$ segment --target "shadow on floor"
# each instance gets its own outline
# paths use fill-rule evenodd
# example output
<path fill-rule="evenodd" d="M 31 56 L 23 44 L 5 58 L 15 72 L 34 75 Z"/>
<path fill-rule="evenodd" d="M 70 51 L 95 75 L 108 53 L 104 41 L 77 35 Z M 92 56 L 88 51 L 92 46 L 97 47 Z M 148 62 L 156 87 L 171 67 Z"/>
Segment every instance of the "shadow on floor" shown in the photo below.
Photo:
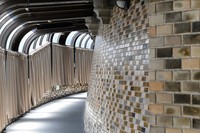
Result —
<path fill-rule="evenodd" d="M 84 113 L 86 97 L 87 97 L 87 93 L 81 93 L 69 96 L 68 96 L 61 99 L 55 100 L 49 103 L 43 105 L 39 107 L 32 110 L 17 121 L 8 126 L 4 132 L 5 133 L 84 133 L 83 117 Z"/>

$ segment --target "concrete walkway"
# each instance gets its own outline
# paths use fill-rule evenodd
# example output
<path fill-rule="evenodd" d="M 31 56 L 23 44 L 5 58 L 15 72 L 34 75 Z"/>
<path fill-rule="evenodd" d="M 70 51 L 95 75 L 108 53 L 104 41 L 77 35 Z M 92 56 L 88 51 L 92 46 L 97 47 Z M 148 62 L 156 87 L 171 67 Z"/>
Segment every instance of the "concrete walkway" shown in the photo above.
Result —
<path fill-rule="evenodd" d="M 30 113 L 28 113 L 23 117 L 19 119 L 19 120 L 12 124 L 7 127 L 5 133 L 84 133 L 83 117 L 87 93 L 82 93 L 73 95 L 60 99 L 59 99 L 43 105 L 42 106 L 30 111 Z"/>

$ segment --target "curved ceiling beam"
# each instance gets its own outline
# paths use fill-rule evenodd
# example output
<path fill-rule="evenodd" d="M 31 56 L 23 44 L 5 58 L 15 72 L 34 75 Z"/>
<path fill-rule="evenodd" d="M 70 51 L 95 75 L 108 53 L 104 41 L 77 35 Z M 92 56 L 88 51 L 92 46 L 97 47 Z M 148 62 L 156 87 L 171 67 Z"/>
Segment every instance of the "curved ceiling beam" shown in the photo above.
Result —
<path fill-rule="evenodd" d="M 33 46 L 34 49 L 36 49 L 41 45 L 43 37 L 43 35 L 39 36 L 39 37 L 37 41 L 36 45 Z"/>
<path fill-rule="evenodd" d="M 18 52 L 23 52 L 23 48 L 26 43 L 27 39 L 38 29 L 34 29 L 30 31 L 22 38 L 22 40 L 20 42 L 18 50 Z"/>
<path fill-rule="evenodd" d="M 22 39 L 27 33 L 33 29 L 37 28 L 36 27 L 36 25 L 32 24 L 26 24 L 24 25 L 17 30 L 12 37 L 10 42 L 9 45 L 10 43 L 9 48 L 10 49 L 14 51 L 18 51 L 18 48 L 20 43 Z"/>
<path fill-rule="evenodd" d="M 79 47 L 77 48 L 81 47 L 81 44 L 83 40 L 88 34 L 86 33 L 84 33 L 80 35 L 77 39 L 75 45 L 75 47 Z"/>
<path fill-rule="evenodd" d="M 59 40 L 62 34 L 65 34 L 61 32 L 57 33 L 54 34 L 52 43 L 59 44 Z"/>
<path fill-rule="evenodd" d="M 40 39 L 45 37 L 43 36 L 47 36 L 45 40 L 48 40 L 46 39 L 50 37 L 48 36 L 51 36 L 50 34 L 44 34 L 40 36 L 39 35 L 38 33 L 34 32 L 31 33 L 33 34 L 29 36 L 32 36 L 33 41 L 30 43 L 30 47 L 28 51 L 27 51 L 29 54 L 34 51 L 38 49 L 40 47 L 35 46 L 39 44 L 40 45 L 44 44 L 43 41 L 45 39 Z M 85 34 L 86 34 L 86 33 L 78 31 L 74 31 L 72 32 L 68 32 L 64 34 L 63 32 L 63 35 L 61 35 L 62 33 L 58 33 L 52 34 L 52 36 L 52 40 L 54 35 L 55 37 L 55 34 L 57 34 L 62 36 L 60 36 L 58 42 L 62 42 L 61 41 L 65 43 L 66 40 L 70 38 L 71 38 L 72 41 L 74 37 L 75 34 L 76 36 L 76 33 Z M 81 47 L 79 48 L 93 49 L 93 45 L 94 41 L 92 40 L 90 35 L 88 33 L 87 36 L 85 36 L 81 43 Z M 65 44 L 58 43 L 61 45 L 65 45 Z M 72 43 L 70 46 L 73 45 Z M 28 40 L 30 40 L 29 38 Z M 83 46 L 84 44 L 84 48 Z M 33 37 L 34 36 L 36 37 Z"/>
<path fill-rule="evenodd" d="M 15 8 L 11 10 L 4 12 L 0 14 L 1 17 L 0 18 L 3 16 L 6 16 L 7 15 L 11 17 L 12 16 L 16 16 L 16 14 L 21 14 L 18 12 L 25 13 L 30 13 L 28 14 L 32 13 L 37 12 L 35 13 L 40 12 L 47 12 L 49 13 L 51 11 L 64 11 L 69 10 L 84 9 L 91 9 L 91 6 L 93 9 L 92 4 L 93 3 L 89 3 L 87 4 L 77 4 L 63 5 L 55 6 L 57 5 L 49 6 L 32 6 L 34 7 L 30 6 L 23 6 L 19 7 L 15 5 Z"/>
<path fill-rule="evenodd" d="M 1 31 L 0 39 L 2 39 L 2 47 L 5 48 L 5 45 L 8 39 L 8 35 L 10 35 L 12 31 L 22 23 L 28 22 L 33 23 L 35 22 L 33 21 L 37 20 L 35 23 L 37 25 L 45 21 L 46 22 L 59 21 L 66 20 L 66 19 L 71 22 L 73 22 L 80 25 L 80 24 L 72 19 L 78 19 L 86 17 L 91 17 L 93 14 L 92 8 L 91 10 L 92 5 L 91 4 L 87 5 L 91 8 L 88 9 L 86 9 L 82 8 L 83 6 L 80 7 L 80 5 L 77 7 L 83 9 L 71 10 L 52 11 L 48 12 L 28 12 L 28 14 L 26 9 L 22 9 L 22 10 L 17 9 L 16 12 L 13 12 L 5 17 L 1 24 L 3 24 L 4 21 L 8 21 L 2 26 Z M 14 49 L 13 47 L 14 46 L 10 47 L 15 50 L 18 49 L 16 45 Z M 14 18 L 10 18 L 14 13 L 15 17 Z M 16 13 L 21 13 L 18 15 L 16 15 Z M 26 34 L 24 33 L 22 36 L 23 36 Z M 48 7 L 48 9 L 52 9 L 50 8 Z M 57 27 L 58 25 L 54 26 Z M 48 27 L 43 27 L 45 28 L 49 27 L 47 26 Z M 51 13 L 51 15 L 48 14 Z M 71 6 L 72 7 L 75 5 Z M 17 33 L 19 33 L 18 31 Z"/>
<path fill-rule="evenodd" d="M 12 10 L 16 8 L 29 6 L 39 6 L 54 5 L 72 4 L 85 3 L 87 4 L 88 3 L 92 2 L 92 0 L 15 0 L 17 1 L 11 0 L 1 0 L 0 7 L 1 11 L 0 9 L 0 14 L 2 14 L 2 13 L 7 11 L 8 10 Z"/>
<path fill-rule="evenodd" d="M 42 35 L 44 36 L 42 41 L 42 45 L 45 44 L 49 43 L 47 44 L 51 43 L 48 41 L 49 35 L 50 34 L 44 34 L 46 35 Z"/>
<path fill-rule="evenodd" d="M 1 14 L 0 15 L 0 22 L 2 22 L 2 20 L 6 20 L 4 22 L 8 21 L 8 19 L 13 18 L 13 20 L 17 16 L 21 14 L 26 14 L 30 16 L 32 13 L 34 16 L 34 13 L 39 13 L 43 12 L 47 14 L 48 14 L 47 16 L 53 16 L 51 15 L 53 14 L 49 15 L 52 12 L 58 11 L 56 12 L 62 12 L 64 13 L 68 11 L 70 12 L 74 10 L 78 11 L 76 10 L 78 9 L 83 10 L 87 10 L 93 8 L 92 5 L 92 3 L 88 3 L 90 4 L 80 4 L 70 5 L 50 6 L 44 6 L 40 7 L 42 6 L 37 7 L 33 6 L 35 7 L 23 7 L 25 6 L 20 7 L 16 7 L 16 9 L 13 9 L 8 11 Z M 41 16 L 39 15 L 38 15 L 39 17 Z"/>
<path fill-rule="evenodd" d="M 32 50 L 33 48 L 36 44 L 39 37 L 40 36 L 46 34 L 44 33 L 40 33 L 37 31 L 36 31 L 32 33 L 33 34 L 29 36 L 26 41 L 24 47 L 23 45 L 23 49 L 22 52 L 26 54 L 30 54 L 29 53 L 32 46 Z"/>
<path fill-rule="evenodd" d="M 76 30 L 86 30 L 87 28 L 85 25 L 85 17 L 91 17 L 94 15 L 93 8 L 93 0 L 27 0 L 18 0 L 17 2 L 12 0 L 1 0 L 0 5 L 1 10 L 0 13 L 0 34 L 1 46 L 4 48 L 8 48 L 15 51 L 18 51 L 20 43 L 24 36 L 30 31 L 34 29 L 37 29 L 35 33 L 29 37 L 28 45 L 23 47 L 23 51 L 27 53 L 30 46 L 34 39 L 31 39 L 47 33 L 63 32 L 67 33 Z"/>
<path fill-rule="evenodd" d="M 47 42 L 47 37 L 48 39 L 49 34 L 44 34 L 46 35 L 42 35 L 38 37 L 31 43 L 30 48 L 28 52 L 28 54 L 30 54 L 35 51 L 39 49 L 43 46 L 49 44 L 49 42 Z"/>
<path fill-rule="evenodd" d="M 29 49 L 32 42 L 38 37 L 45 34 L 50 33 L 62 32 L 66 33 L 70 32 L 74 30 L 87 31 L 87 27 L 85 26 L 78 26 L 76 27 L 62 27 L 50 29 L 37 29 L 27 40 L 24 46 L 23 51 L 24 53 L 28 54 Z"/>
<path fill-rule="evenodd" d="M 86 46 L 87 49 L 94 49 L 92 47 L 94 46 L 92 46 L 94 41 L 90 38 L 87 43 Z"/>
<path fill-rule="evenodd" d="M 85 36 L 81 43 L 81 47 L 80 45 L 81 48 L 86 48 L 86 45 L 90 38 L 91 38 L 89 34 L 86 36 Z"/>
<path fill-rule="evenodd" d="M 68 36 L 70 33 L 71 32 L 67 32 L 63 35 L 61 35 L 59 42 L 60 45 L 65 45 L 66 40 Z"/>
<path fill-rule="evenodd" d="M 78 25 L 75 25 L 75 20 L 73 23 L 65 22 L 48 23 L 44 23 L 37 25 L 39 24 L 30 23 L 26 23 L 23 25 L 17 26 L 19 27 L 14 30 L 13 31 L 12 30 L 12 28 L 8 31 L 12 31 L 8 37 L 8 39 L 6 39 L 3 35 L 5 35 L 4 33 L 0 38 L 2 37 L 2 41 L 7 41 L 7 45 L 6 47 L 12 50 L 17 51 L 21 40 L 25 35 L 26 33 L 35 28 L 36 28 L 41 32 L 45 33 L 66 32 L 70 32 L 74 30 L 86 30 L 87 28 L 84 24 L 84 20 L 79 20 L 77 21 Z M 6 32 L 6 34 L 7 36 L 8 32 Z M 13 45 L 8 45 L 11 44 Z"/>
<path fill-rule="evenodd" d="M 38 42 L 36 41 L 37 40 L 33 41 L 28 52 L 29 54 L 33 52 L 34 51 L 33 47 L 34 43 Z"/>
<path fill-rule="evenodd" d="M 4 14 L 4 16 L 1 16 L 0 22 L 1 32 L 12 23 L 14 23 L 18 21 L 20 22 L 35 21 L 47 21 L 60 20 L 65 19 L 63 20 L 68 20 L 76 18 L 82 18 L 92 16 L 93 14 L 92 10 L 90 8 L 91 8 L 91 5 L 88 6 L 90 7 L 86 6 L 79 6 L 75 9 L 73 6 L 74 10 L 70 10 L 70 8 L 66 7 L 69 10 L 56 10 L 52 8 L 48 9 L 49 10 L 44 10 L 44 12 L 37 12 L 39 11 L 33 12 L 27 12 L 26 8 L 18 9 L 7 14 Z M 89 8 L 89 9 L 85 9 L 88 8 Z M 28 10 L 30 10 L 29 8 Z M 83 7 L 85 8 L 82 8 Z M 52 15 L 49 15 L 50 14 Z"/>
<path fill-rule="evenodd" d="M 71 20 L 76 18 L 77 19 L 82 18 L 89 17 L 93 16 L 93 12 L 92 9 L 88 9 L 83 8 L 71 10 L 48 11 L 48 10 L 44 12 L 26 12 L 26 9 L 18 10 L 15 12 L 10 13 L 9 15 L 4 15 L 7 16 L 0 21 L 0 25 L 2 28 L 5 24 L 7 21 L 7 23 L 13 21 L 23 21 L 21 22 L 28 21 L 46 21 L 50 20 L 53 21 L 54 19 L 57 20 L 63 20 L 61 19 L 67 20 Z M 52 15 L 49 15 L 50 14 Z"/>
<path fill-rule="evenodd" d="M 77 31 L 74 31 L 70 33 L 66 40 L 65 45 L 73 45 L 74 48 L 75 46 L 75 42 L 77 39 L 82 33 Z"/>
<path fill-rule="evenodd" d="M 94 42 L 91 35 L 87 32 L 81 32 L 83 33 L 79 32 L 80 34 L 75 41 L 74 44 L 70 44 L 73 45 L 75 45 L 76 48 L 90 49 L 94 49 L 92 48 L 93 46 L 93 42 Z M 76 38 L 76 32 L 72 32 L 67 39 L 71 38 L 72 41 L 75 36 Z M 69 40 L 68 42 L 70 42 Z"/>

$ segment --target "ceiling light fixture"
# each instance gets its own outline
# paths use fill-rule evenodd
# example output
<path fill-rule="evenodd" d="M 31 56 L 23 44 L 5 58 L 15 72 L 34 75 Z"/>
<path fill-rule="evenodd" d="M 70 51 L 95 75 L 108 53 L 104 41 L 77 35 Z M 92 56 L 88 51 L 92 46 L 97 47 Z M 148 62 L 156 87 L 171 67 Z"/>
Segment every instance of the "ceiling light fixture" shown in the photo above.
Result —
<path fill-rule="evenodd" d="M 26 11 L 29 12 L 29 8 L 25 8 Z"/>
<path fill-rule="evenodd" d="M 115 3 L 119 8 L 127 10 L 129 8 L 130 4 L 130 0 L 116 0 Z"/>
<path fill-rule="evenodd" d="M 48 23 L 52 23 L 52 21 L 51 20 L 47 20 Z"/>

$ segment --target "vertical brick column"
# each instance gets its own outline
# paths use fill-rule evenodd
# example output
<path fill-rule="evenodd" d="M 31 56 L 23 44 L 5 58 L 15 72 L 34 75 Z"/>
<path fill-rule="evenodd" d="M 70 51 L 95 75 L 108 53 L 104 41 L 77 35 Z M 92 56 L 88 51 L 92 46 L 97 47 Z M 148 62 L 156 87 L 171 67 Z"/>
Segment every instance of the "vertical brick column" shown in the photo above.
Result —
<path fill-rule="evenodd" d="M 150 102 L 149 109 L 151 113 L 151 128 L 150 133 L 200 133 L 200 89 L 199 85 L 200 77 L 200 11 L 200 0 L 150 0 L 149 9 L 149 20 L 150 28 L 149 26 L 150 44 L 150 84 Z"/>
<path fill-rule="evenodd" d="M 87 133 L 149 133 L 148 112 L 148 104 L 149 96 L 148 92 L 149 58 L 149 37 L 147 31 L 148 23 L 148 11 L 149 3 L 145 0 L 131 0 L 131 5 L 128 10 L 124 10 L 114 7 L 110 23 L 106 25 L 100 25 L 98 35 L 96 38 L 95 47 L 93 57 L 92 69 L 86 106 L 85 121 L 85 129 Z"/>

